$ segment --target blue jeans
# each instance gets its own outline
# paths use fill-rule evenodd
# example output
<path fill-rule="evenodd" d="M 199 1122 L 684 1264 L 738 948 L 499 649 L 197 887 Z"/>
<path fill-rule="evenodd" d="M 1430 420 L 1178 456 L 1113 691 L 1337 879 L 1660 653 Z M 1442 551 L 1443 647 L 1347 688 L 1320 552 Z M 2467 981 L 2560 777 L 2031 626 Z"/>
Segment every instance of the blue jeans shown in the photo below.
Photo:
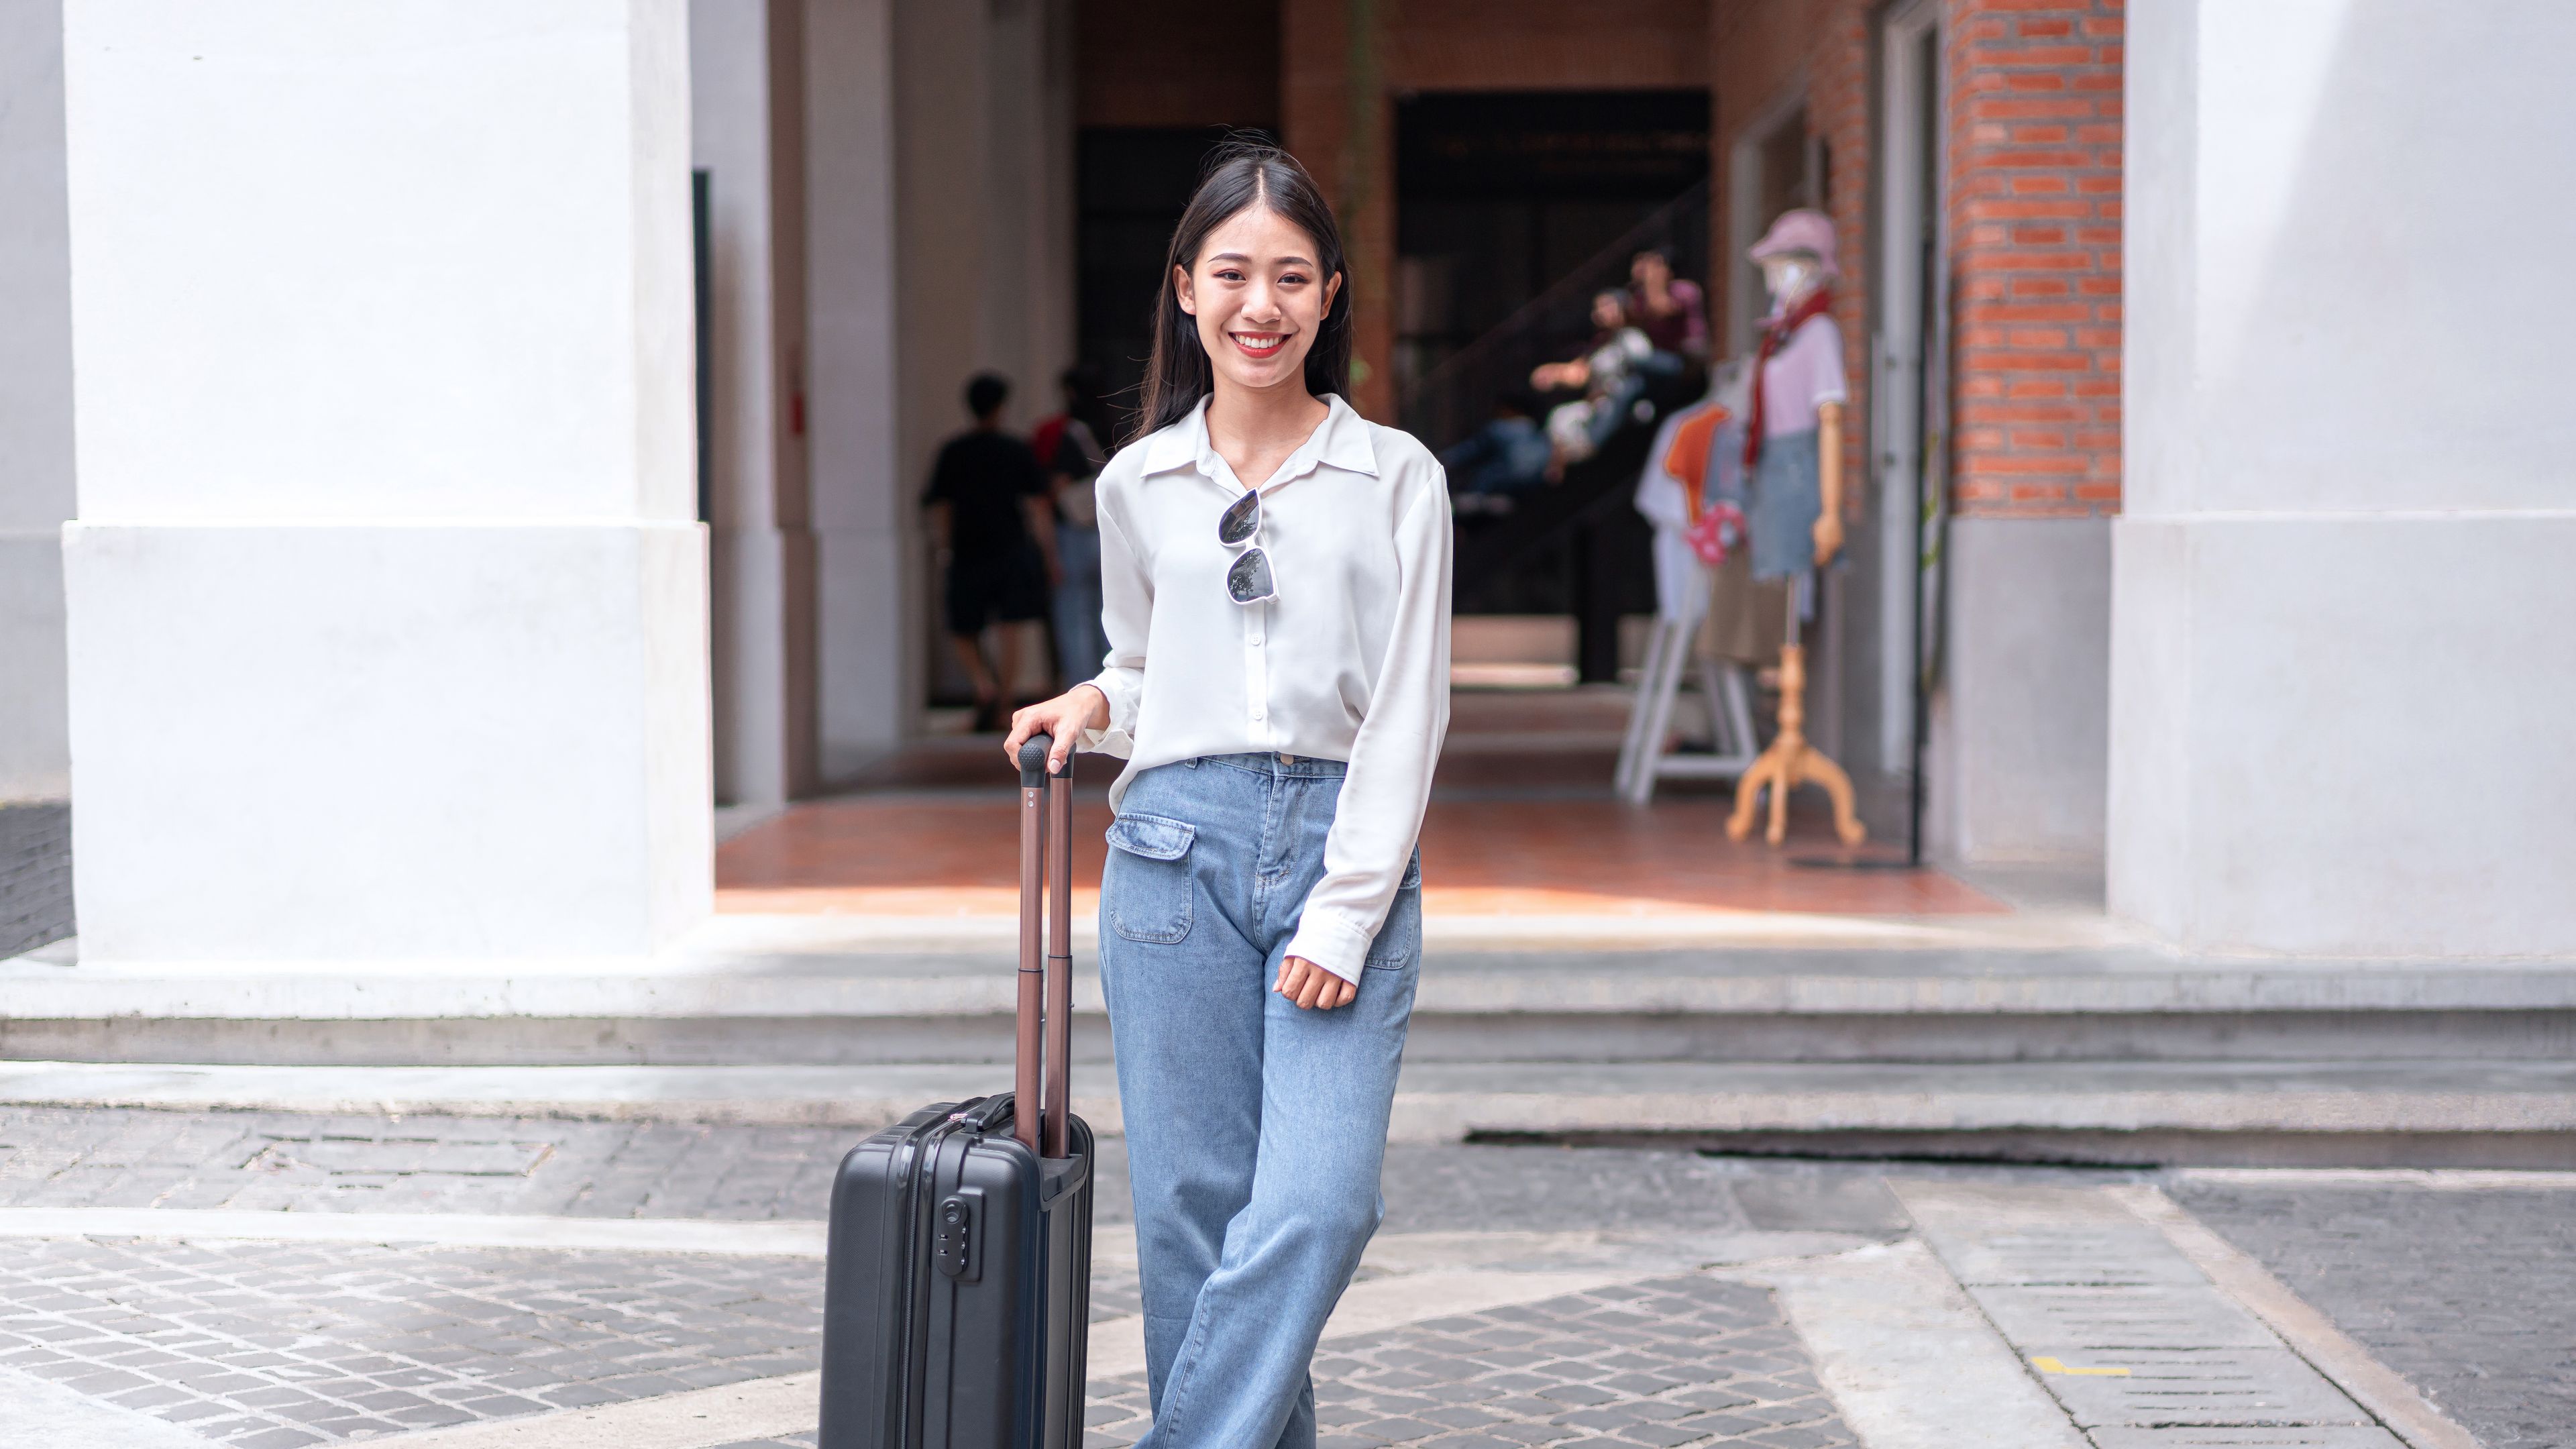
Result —
<path fill-rule="evenodd" d="M 1101 893 L 1101 971 L 1113 1033 L 1134 1200 L 1154 1427 L 1138 1449 L 1313 1449 L 1317 1430 L 1309 1364 L 1324 1325 L 1384 1212 L 1379 1186 L 1391 1105 L 1416 982 L 1420 932 L 1418 855 L 1367 958 L 1355 1000 L 1338 1010 L 1302 1010 L 1270 990 L 1308 893 L 1323 873 L 1323 849 L 1344 777 L 1341 762 L 1248 753 L 1161 765 L 1131 780 L 1112 828 Z"/>

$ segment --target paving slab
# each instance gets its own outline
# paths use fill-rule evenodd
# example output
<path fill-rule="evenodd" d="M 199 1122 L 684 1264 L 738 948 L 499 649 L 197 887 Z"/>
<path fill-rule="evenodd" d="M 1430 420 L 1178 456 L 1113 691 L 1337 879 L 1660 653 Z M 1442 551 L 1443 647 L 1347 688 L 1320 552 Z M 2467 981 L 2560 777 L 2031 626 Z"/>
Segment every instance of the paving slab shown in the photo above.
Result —
<path fill-rule="evenodd" d="M 2190 1428 L 2097 1428 L 2092 1437 L 2095 1449 L 2406 1449 L 2406 1444 L 2383 1428 Z"/>
<path fill-rule="evenodd" d="M 2049 1355 L 2072 1365 L 2124 1363 L 2123 1354 L 2144 1350 L 2259 1349 L 2279 1347 L 2278 1340 L 2255 1319 L 2204 1283 L 2194 1286 L 2156 1284 L 2110 1287 L 2059 1285 L 2028 1287 L 1969 1286 L 1968 1292 L 2007 1339 L 2028 1355 Z"/>
<path fill-rule="evenodd" d="M 2092 1189 L 1948 1184 L 1914 1191 L 1907 1198 L 1915 1222 L 1961 1283 L 1973 1287 L 2093 1286 L 2097 1287 L 2204 1286 L 2205 1276 L 2151 1226 Z"/>
<path fill-rule="evenodd" d="M 2079 1425 L 2089 1428 L 2135 1426 L 2372 1426 L 2372 1418 L 2287 1348 L 2274 1348 L 2169 1350 L 2129 1349 L 2094 1354 L 2090 1365 L 2068 1364 L 2061 1373 L 2049 1363 L 2036 1364 L 2044 1381 Z M 2100 1365 L 2116 1365 L 2122 1372 L 2102 1372 Z"/>
<path fill-rule="evenodd" d="M 2266 1299 L 2260 1317 L 2211 1276 L 2184 1224 L 2157 1215 L 2165 1200 L 2142 1185 L 2113 1185 L 2084 1190 L 2060 1186 L 1899 1181 L 1890 1184 L 1923 1229 L 1925 1242 L 1966 1282 L 1966 1291 L 2054 1398 L 2087 1430 L 2226 1426 L 2310 1429 L 2372 1427 L 2381 1421 L 2281 1340 L 2271 1325 L 2293 1305 Z M 2367 1378 L 2367 1363 L 2349 1367 L 2346 1378 Z M 2126 1271 L 2118 1260 L 2138 1257 L 2144 1271 Z M 2419 1441 L 2419 1449 L 2449 1449 L 2447 1441 Z"/>
<path fill-rule="evenodd" d="M 1773 1287 L 1816 1360 L 1819 1373 L 1845 1420 L 1871 1449 L 2084 1449 L 2080 1434 L 1920 1242 L 1903 1242 L 1762 1270 L 1757 1279 Z"/>

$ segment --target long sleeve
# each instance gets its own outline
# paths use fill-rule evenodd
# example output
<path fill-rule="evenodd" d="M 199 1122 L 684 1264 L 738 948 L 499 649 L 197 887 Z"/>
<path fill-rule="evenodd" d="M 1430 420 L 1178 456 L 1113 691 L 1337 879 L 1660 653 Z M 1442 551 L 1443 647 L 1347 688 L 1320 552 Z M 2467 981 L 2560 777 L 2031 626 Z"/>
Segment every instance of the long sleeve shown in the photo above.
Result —
<path fill-rule="evenodd" d="M 1146 561 L 1136 552 L 1112 502 L 1104 491 L 1098 506 L 1103 606 L 1103 631 L 1109 646 L 1102 672 L 1091 681 L 1108 700 L 1112 724 L 1107 729 L 1084 731 L 1076 742 L 1080 750 L 1126 758 L 1133 754 L 1135 725 L 1144 685 L 1147 643 L 1153 603 L 1152 582 Z"/>
<path fill-rule="evenodd" d="M 1432 776 L 1448 725 L 1451 642 L 1451 521 L 1446 487 L 1436 470 L 1397 524 L 1396 547 L 1401 585 L 1393 630 L 1354 742 L 1324 852 L 1325 874 L 1307 897 L 1296 933 L 1286 950 L 1356 984 L 1418 841 Z"/>

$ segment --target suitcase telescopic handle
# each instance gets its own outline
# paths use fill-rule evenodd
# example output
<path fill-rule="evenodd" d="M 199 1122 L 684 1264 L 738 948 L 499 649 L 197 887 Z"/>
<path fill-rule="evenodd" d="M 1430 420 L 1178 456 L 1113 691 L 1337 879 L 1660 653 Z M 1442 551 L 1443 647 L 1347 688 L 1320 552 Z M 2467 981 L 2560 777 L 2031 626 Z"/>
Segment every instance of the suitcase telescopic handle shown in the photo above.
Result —
<path fill-rule="evenodd" d="M 1063 1158 L 1070 1152 L 1068 1127 L 1071 1006 L 1071 780 L 1075 758 L 1069 754 L 1060 772 L 1049 773 L 1052 738 L 1042 732 L 1025 741 L 1018 755 L 1022 799 L 1020 865 L 1021 901 L 1015 1059 L 1015 1137 L 1044 1158 Z"/>

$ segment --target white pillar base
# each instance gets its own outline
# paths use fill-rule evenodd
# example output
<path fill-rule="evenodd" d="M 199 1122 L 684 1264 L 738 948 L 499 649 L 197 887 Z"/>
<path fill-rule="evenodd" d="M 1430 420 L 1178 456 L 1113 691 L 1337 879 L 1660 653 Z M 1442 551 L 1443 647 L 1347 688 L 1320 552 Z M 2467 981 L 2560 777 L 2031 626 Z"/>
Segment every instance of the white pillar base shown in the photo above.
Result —
<path fill-rule="evenodd" d="M 70 792 L 69 750 L 64 698 L 66 670 L 61 545 L 58 530 L 0 532 L 0 802 L 68 799 Z"/>
<path fill-rule="evenodd" d="M 2362 956 L 2496 957 L 2576 954 L 2576 607 L 2576 510 L 2523 513 L 2129 517 L 2115 524 L 2109 906 L 2187 949 Z"/>
<path fill-rule="evenodd" d="M 696 523 L 588 524 L 69 526 L 64 542 L 80 796 L 74 826 L 84 961 L 492 959 L 646 955 L 708 914 L 712 904 L 705 540 Z"/>

